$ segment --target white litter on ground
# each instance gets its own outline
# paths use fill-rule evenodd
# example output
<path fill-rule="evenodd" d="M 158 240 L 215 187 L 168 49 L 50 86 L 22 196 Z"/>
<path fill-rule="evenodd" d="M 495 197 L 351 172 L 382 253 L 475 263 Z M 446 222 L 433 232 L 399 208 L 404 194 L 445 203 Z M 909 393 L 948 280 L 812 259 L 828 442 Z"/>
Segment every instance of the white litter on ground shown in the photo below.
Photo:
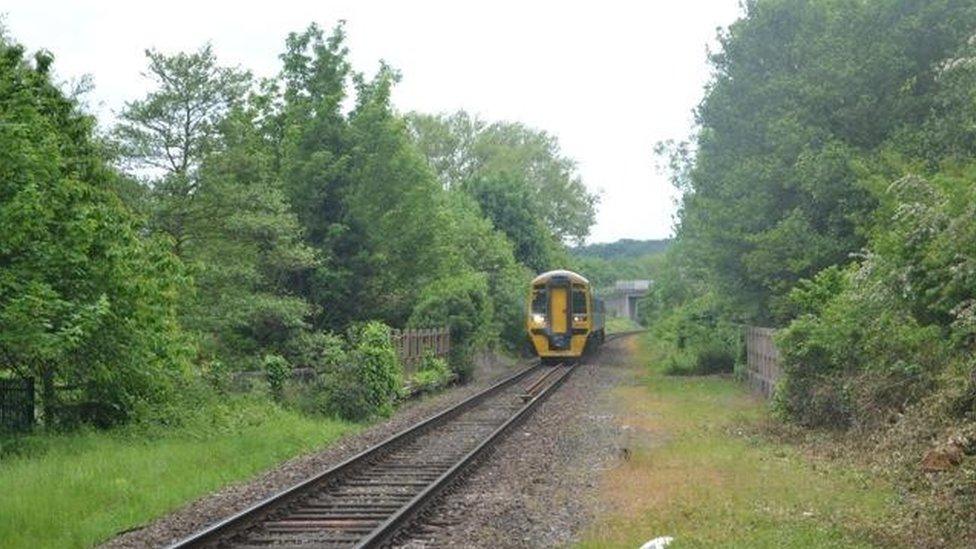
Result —
<path fill-rule="evenodd" d="M 662 536 L 650 540 L 641 546 L 640 549 L 663 549 L 672 543 L 674 538 L 670 536 Z"/>

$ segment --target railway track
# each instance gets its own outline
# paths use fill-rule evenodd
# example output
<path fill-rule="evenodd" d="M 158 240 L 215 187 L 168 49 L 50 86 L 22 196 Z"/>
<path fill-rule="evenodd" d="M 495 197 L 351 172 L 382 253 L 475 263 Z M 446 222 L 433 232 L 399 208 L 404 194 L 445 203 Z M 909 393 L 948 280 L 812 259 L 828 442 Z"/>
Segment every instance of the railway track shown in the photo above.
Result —
<path fill-rule="evenodd" d="M 355 547 L 376 547 L 393 540 L 399 531 L 412 522 L 432 499 L 447 487 L 510 428 L 523 419 L 573 372 L 576 364 L 562 364 L 550 367 L 537 365 L 524 369 L 449 409 L 397 434 L 331 469 L 271 497 L 237 514 L 174 544 L 172 548 L 205 547 L 272 547 L 276 546 Z"/>

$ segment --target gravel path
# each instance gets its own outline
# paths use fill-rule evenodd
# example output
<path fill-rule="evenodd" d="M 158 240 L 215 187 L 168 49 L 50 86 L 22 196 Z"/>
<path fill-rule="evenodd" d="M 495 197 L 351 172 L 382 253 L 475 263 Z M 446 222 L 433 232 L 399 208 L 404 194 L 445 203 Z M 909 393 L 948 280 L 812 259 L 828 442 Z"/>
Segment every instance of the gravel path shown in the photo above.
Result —
<path fill-rule="evenodd" d="M 496 380 L 515 371 L 515 367 L 507 367 L 498 361 L 484 364 L 476 374 L 479 381 L 406 404 L 390 419 L 367 428 L 359 433 L 341 439 L 320 452 L 297 457 L 249 481 L 232 485 L 195 501 L 145 526 L 122 534 L 102 545 L 107 548 L 135 548 L 164 546 L 183 538 L 216 521 L 238 512 L 317 473 L 327 469 L 404 429 L 480 391 Z"/>
<path fill-rule="evenodd" d="M 550 547 L 571 543 L 587 523 L 593 510 L 597 508 L 596 489 L 602 471 L 621 457 L 620 434 L 612 419 L 613 408 L 609 390 L 627 376 L 626 361 L 632 359 L 625 339 L 611 342 L 588 364 L 574 372 L 567 382 L 518 427 L 451 493 L 443 497 L 426 522 L 414 528 L 411 538 L 403 542 L 404 547 Z"/>

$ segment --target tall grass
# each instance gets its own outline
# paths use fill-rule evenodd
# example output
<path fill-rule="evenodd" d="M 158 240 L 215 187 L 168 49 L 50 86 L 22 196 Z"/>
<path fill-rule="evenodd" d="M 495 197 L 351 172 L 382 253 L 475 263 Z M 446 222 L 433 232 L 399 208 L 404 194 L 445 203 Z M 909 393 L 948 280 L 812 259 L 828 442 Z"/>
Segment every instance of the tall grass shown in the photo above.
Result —
<path fill-rule="evenodd" d="M 288 458 L 323 447 L 356 427 L 352 424 L 325 418 L 312 418 L 281 408 L 264 399 L 242 397 L 220 406 L 210 430 L 197 425 L 153 434 L 137 428 L 106 432 L 86 432 L 68 435 L 42 434 L 7 442 L 0 461 L 0 547 L 87 547 L 112 537 L 116 533 L 142 525 L 194 499 L 230 483 L 247 479 Z"/>

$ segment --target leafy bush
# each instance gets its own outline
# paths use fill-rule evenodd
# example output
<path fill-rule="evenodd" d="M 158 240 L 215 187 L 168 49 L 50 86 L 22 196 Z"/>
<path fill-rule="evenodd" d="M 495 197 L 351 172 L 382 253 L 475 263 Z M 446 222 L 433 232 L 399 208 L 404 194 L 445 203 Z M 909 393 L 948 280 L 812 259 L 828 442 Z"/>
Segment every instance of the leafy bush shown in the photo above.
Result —
<path fill-rule="evenodd" d="M 797 317 L 783 332 L 778 342 L 782 353 L 786 382 L 777 394 L 776 409 L 785 417 L 805 425 L 855 426 L 877 424 L 911 405 L 936 388 L 947 367 L 966 360 L 966 348 L 971 335 L 965 309 L 976 283 L 971 250 L 976 249 L 974 206 L 953 206 L 938 186 L 916 177 L 906 177 L 891 185 L 883 196 L 889 224 L 875 235 L 863 260 L 845 269 L 827 269 L 812 280 L 801 283 L 790 295 Z M 972 201 L 973 179 L 951 178 L 955 193 L 964 188 Z"/>
<path fill-rule="evenodd" d="M 735 364 L 735 356 L 729 347 L 720 342 L 712 342 L 701 347 L 689 348 L 673 351 L 666 360 L 665 373 L 672 375 L 708 375 L 733 372 Z"/>
<path fill-rule="evenodd" d="M 357 326 L 350 330 L 350 349 L 343 363 L 323 377 L 320 383 L 316 384 L 317 394 L 308 399 L 305 405 L 347 419 L 357 421 L 378 415 L 385 416 L 392 412 L 395 401 L 399 397 L 402 385 L 402 372 L 390 339 L 390 331 L 386 325 L 374 321 Z"/>
<path fill-rule="evenodd" d="M 470 354 L 476 345 L 485 343 L 490 336 L 491 322 L 493 306 L 489 295 L 487 282 L 483 274 L 467 272 L 433 282 L 422 291 L 421 296 L 409 320 L 410 325 L 416 327 L 432 327 L 449 326 L 451 337 L 451 365 L 464 381 L 470 376 L 472 364 Z"/>
<path fill-rule="evenodd" d="M 291 363 L 300 368 L 310 368 L 320 375 L 325 374 L 332 370 L 345 361 L 346 357 L 346 343 L 343 338 L 333 333 L 320 331 L 316 332 L 305 331 L 288 342 L 286 353 Z"/>
<path fill-rule="evenodd" d="M 741 346 L 741 330 L 735 325 L 722 319 L 723 311 L 713 292 L 707 292 L 679 303 L 672 303 L 673 295 L 664 292 L 675 292 L 691 296 L 690 281 L 672 278 L 660 287 L 652 289 L 651 293 L 642 303 L 643 318 L 650 323 L 651 330 L 667 352 L 665 372 L 675 375 L 705 375 L 733 372 Z"/>
<path fill-rule="evenodd" d="M 202 362 L 200 371 L 204 380 L 211 387 L 220 395 L 224 395 L 230 390 L 232 377 L 230 370 L 224 362 L 217 359 Z"/>
<path fill-rule="evenodd" d="M 263 360 L 263 367 L 272 396 L 277 400 L 281 400 L 283 395 L 283 388 L 291 373 L 291 366 L 285 358 L 279 355 L 270 354 L 265 356 Z"/>
<path fill-rule="evenodd" d="M 452 229 L 449 233 L 450 247 L 470 270 L 484 274 L 488 283 L 488 295 L 492 302 L 492 324 L 485 330 L 487 339 L 499 338 L 501 343 L 511 350 L 517 348 L 525 340 L 523 323 L 525 291 L 532 272 L 515 260 L 513 243 L 485 217 L 477 201 L 465 192 L 457 190 L 448 193 L 448 213 Z M 462 269 L 450 269 L 453 274 Z"/>
<path fill-rule="evenodd" d="M 511 267 L 495 274 L 489 278 L 489 288 L 492 301 L 493 319 L 495 327 L 492 332 L 497 333 L 503 346 L 510 351 L 520 350 L 526 342 L 525 323 L 525 302 L 527 290 L 531 277 L 526 269 L 513 265 Z"/>
<path fill-rule="evenodd" d="M 428 352 L 425 356 L 418 370 L 411 378 L 411 384 L 415 391 L 420 392 L 427 392 L 435 390 L 444 386 L 451 377 L 452 373 L 447 361 Z"/>

